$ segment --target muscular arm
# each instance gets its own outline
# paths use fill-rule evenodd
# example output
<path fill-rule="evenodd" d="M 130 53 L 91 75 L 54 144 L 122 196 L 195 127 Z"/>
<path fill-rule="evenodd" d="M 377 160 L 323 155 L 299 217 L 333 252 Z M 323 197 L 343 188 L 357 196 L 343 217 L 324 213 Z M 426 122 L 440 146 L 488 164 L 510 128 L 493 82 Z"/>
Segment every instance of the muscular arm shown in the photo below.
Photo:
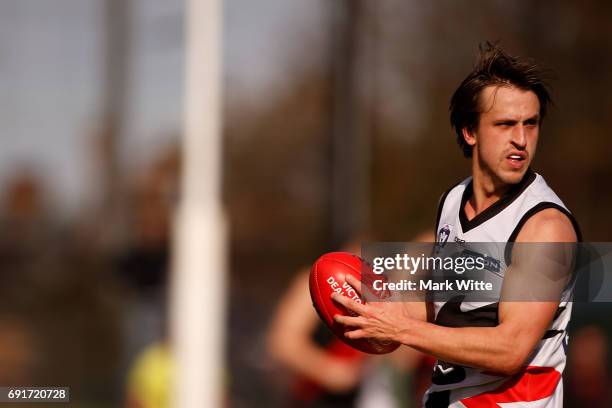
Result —
<path fill-rule="evenodd" d="M 519 370 L 549 325 L 557 308 L 557 304 L 553 302 L 537 303 L 511 302 L 513 303 L 500 303 L 500 324 L 495 327 L 479 327 L 449 328 L 423 322 L 418 322 L 402 332 L 399 338 L 402 343 L 446 361 L 457 364 L 474 367 L 510 376 Z"/>
<path fill-rule="evenodd" d="M 518 372 L 551 323 L 558 305 L 559 301 L 535 302 L 503 302 L 499 303 L 499 324 L 495 327 L 481 327 L 447 328 L 416 319 L 404 318 L 401 322 L 391 312 L 391 307 L 383 303 L 352 306 L 361 315 L 357 317 L 338 316 L 337 321 L 358 328 L 346 334 L 349 338 L 372 337 L 394 340 L 449 362 L 483 369 L 508 375 Z M 517 237 L 517 242 L 576 242 L 576 235 L 570 220 L 562 213 L 554 209 L 547 209 L 538 213 L 528 220 Z M 513 264 L 506 273 L 511 273 L 510 268 L 519 268 L 527 261 L 516 249 L 513 253 Z M 348 303 L 343 299 L 335 298 L 343 304 Z"/>

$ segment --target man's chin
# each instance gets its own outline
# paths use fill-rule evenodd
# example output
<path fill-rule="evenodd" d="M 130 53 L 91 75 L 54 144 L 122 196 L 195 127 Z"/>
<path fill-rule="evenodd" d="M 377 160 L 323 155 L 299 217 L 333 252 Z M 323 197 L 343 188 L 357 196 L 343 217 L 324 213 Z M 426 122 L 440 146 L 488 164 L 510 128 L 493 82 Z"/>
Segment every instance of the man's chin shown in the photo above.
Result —
<path fill-rule="evenodd" d="M 519 171 L 518 170 L 504 171 L 500 178 L 503 183 L 512 185 L 520 183 L 524 176 L 527 171 L 527 167 L 524 168 Z"/>

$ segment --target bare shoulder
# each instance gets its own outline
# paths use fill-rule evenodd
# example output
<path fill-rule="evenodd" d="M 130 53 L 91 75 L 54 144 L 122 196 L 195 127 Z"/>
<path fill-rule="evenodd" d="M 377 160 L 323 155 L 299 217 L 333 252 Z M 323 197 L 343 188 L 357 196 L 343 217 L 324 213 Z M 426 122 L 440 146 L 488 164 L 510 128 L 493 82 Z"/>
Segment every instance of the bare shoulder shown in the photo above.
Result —
<path fill-rule="evenodd" d="M 516 242 L 577 242 L 577 235 L 574 226 L 568 216 L 559 210 L 554 208 L 549 208 L 538 212 L 529 218 L 522 228 L 517 237 Z"/>

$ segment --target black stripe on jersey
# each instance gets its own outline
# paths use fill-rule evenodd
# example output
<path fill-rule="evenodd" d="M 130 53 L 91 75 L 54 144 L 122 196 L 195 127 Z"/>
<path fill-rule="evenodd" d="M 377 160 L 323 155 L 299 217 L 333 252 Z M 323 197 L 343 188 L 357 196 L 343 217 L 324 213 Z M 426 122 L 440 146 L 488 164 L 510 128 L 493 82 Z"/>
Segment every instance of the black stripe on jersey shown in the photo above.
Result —
<path fill-rule="evenodd" d="M 559 306 L 553 318 L 553 322 L 554 321 L 560 316 L 563 311 L 565 311 L 566 307 L 567 306 Z"/>
<path fill-rule="evenodd" d="M 470 220 L 469 221 L 465 213 L 465 206 L 473 192 L 473 187 L 472 180 L 466 187 L 462 196 L 459 212 L 459 216 L 463 233 L 466 233 L 470 230 L 480 225 L 498 214 L 516 200 L 536 178 L 536 173 L 529 168 L 521 181 L 510 189 L 504 196 L 480 213 Z"/>
<path fill-rule="evenodd" d="M 562 206 L 552 202 L 541 202 L 536 205 L 526 212 L 516 225 L 508 240 L 508 244 L 506 247 L 504 256 L 505 256 L 506 265 L 511 265 L 511 258 L 512 244 L 516 239 L 525 223 L 534 215 L 543 210 L 551 208 L 557 209 L 568 217 L 574 227 L 578 242 L 582 242 L 582 235 L 578 223 L 572 214 Z"/>
<path fill-rule="evenodd" d="M 543 340 L 554 337 L 565 332 L 564 330 L 558 330 L 550 329 L 552 330 L 547 330 L 543 336 L 542 339 Z M 553 318 L 552 322 L 554 323 L 560 316 L 566 308 L 566 306 L 559 306 Z"/>
<path fill-rule="evenodd" d="M 442 212 L 445 201 L 448 195 L 452 190 L 453 189 L 460 184 L 462 183 L 460 182 L 454 185 L 443 193 L 438 203 L 437 213 L 434 232 L 436 238 L 435 238 L 437 241 L 438 230 Z"/>
<path fill-rule="evenodd" d="M 564 333 L 564 330 L 550 330 L 546 331 L 542 338 L 542 340 L 545 340 L 556 336 Z"/>
<path fill-rule="evenodd" d="M 448 300 L 441 308 L 436 315 L 435 324 L 446 327 L 494 327 L 499 324 L 498 307 L 498 303 L 494 303 L 466 311 L 461 311 L 461 305 L 465 297 L 464 295 L 457 295 Z"/>
<path fill-rule="evenodd" d="M 446 390 L 447 391 L 443 391 L 433 392 L 429 394 L 427 400 L 425 404 L 425 408 L 447 408 L 450 404 L 450 391 Z"/>

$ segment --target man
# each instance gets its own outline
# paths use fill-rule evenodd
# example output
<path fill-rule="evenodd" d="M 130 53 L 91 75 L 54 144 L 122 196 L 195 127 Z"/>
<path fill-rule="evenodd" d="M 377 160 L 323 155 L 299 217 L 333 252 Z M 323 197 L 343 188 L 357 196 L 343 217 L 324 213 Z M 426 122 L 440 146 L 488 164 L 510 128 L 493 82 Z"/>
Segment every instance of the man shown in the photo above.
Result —
<path fill-rule="evenodd" d="M 562 407 L 562 374 L 565 364 L 566 329 L 571 313 L 571 283 L 557 299 L 539 299 L 530 302 L 502 301 L 486 305 L 448 307 L 444 301 L 426 305 L 395 302 L 375 302 L 362 305 L 341 296 L 333 295 L 334 300 L 355 312 L 357 316 L 335 316 L 336 321 L 352 328 L 345 334 L 349 339 L 366 338 L 397 341 L 438 358 L 432 377 L 432 385 L 424 399 L 426 407 L 497 407 L 501 403 L 510 403 L 502 406 Z M 436 228 L 439 242 L 573 242 L 581 239 L 577 225 L 568 210 L 540 176 L 529 168 L 536 151 L 540 127 L 550 100 L 547 88 L 537 67 L 530 62 L 511 56 L 495 45 L 488 44 L 481 51 L 480 61 L 453 94 L 450 106 L 451 122 L 464 155 L 472 159 L 472 175 L 446 192 L 440 200 Z M 522 257 L 514 248 L 510 261 L 502 262 L 501 274 L 507 283 L 509 273 L 531 267 L 529 257 Z M 479 312 L 478 325 L 456 318 Z M 360 282 L 348 276 L 346 281 L 361 291 Z"/>

